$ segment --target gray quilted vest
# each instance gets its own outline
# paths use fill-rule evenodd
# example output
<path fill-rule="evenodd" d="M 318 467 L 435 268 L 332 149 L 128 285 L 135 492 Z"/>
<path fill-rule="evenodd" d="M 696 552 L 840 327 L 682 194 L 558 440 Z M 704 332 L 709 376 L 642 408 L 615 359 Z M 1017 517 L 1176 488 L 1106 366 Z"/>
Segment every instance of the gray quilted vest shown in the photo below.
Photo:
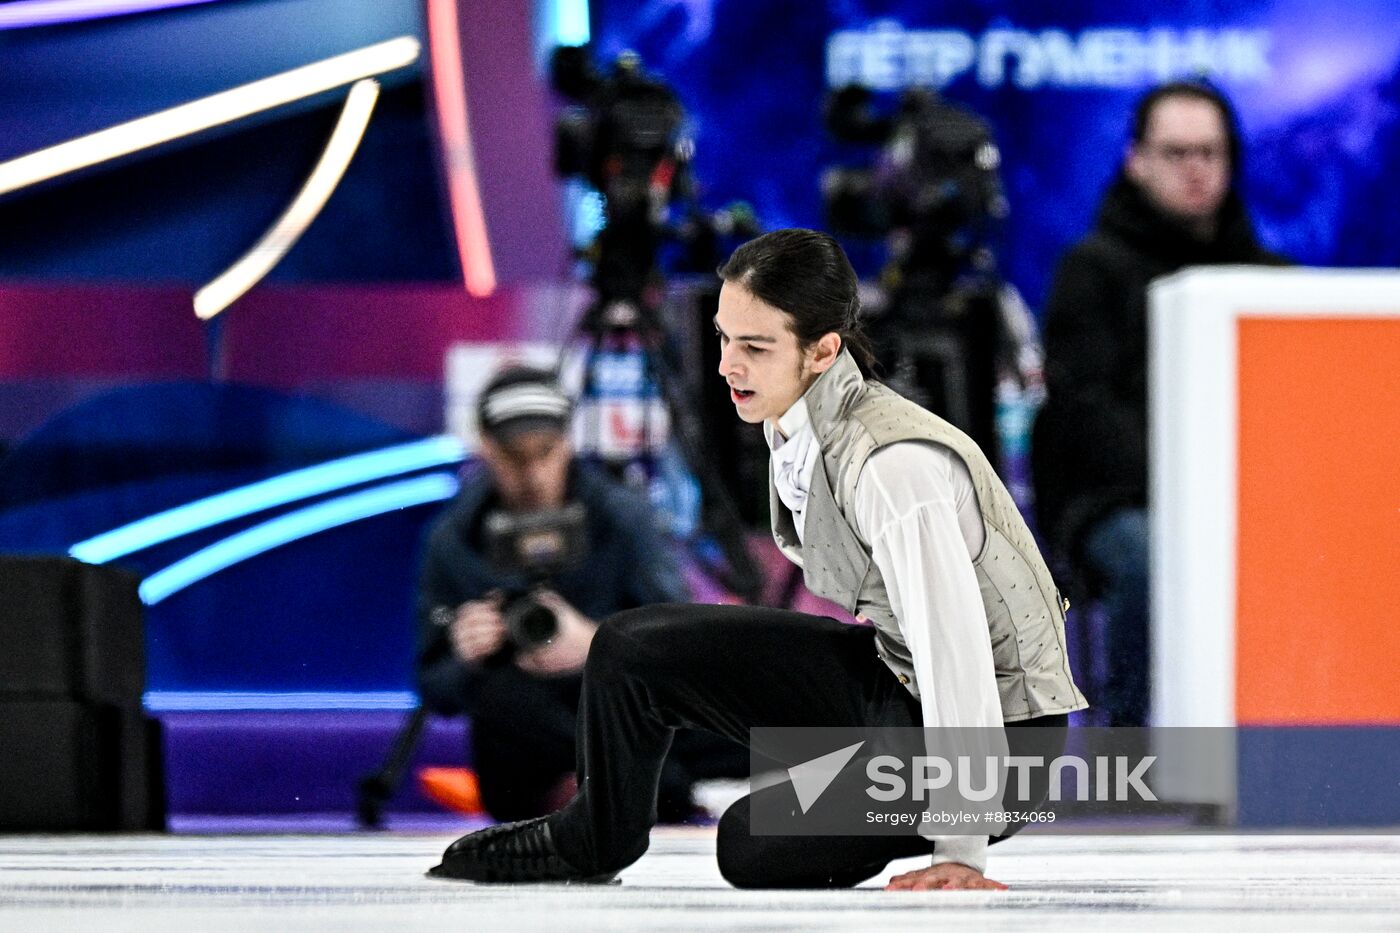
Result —
<path fill-rule="evenodd" d="M 1084 709 L 1088 704 L 1073 681 L 1068 662 L 1064 629 L 1065 605 L 1014 501 L 977 445 L 954 426 L 880 384 L 863 378 L 853 358 L 843 349 L 836 363 L 818 378 L 804 396 L 823 459 L 810 484 L 804 522 L 804 540 L 799 541 L 791 514 L 778 497 L 770 463 L 770 497 L 773 537 L 785 554 L 802 566 L 809 590 L 874 623 L 878 655 L 913 695 L 918 696 L 911 658 L 870 547 L 845 517 L 845 504 L 851 502 L 865 460 L 877 449 L 899 441 L 922 441 L 944 445 L 962 458 L 969 470 L 985 525 L 985 545 L 973 562 L 985 608 L 1004 721 L 1015 721 Z"/>

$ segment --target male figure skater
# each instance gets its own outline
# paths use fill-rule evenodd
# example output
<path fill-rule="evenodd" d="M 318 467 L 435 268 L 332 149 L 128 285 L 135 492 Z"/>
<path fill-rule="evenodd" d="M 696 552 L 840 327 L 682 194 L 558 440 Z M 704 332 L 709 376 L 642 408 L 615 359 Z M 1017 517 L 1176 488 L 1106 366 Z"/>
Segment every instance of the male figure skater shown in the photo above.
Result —
<path fill-rule="evenodd" d="M 705 728 L 747 744 L 752 727 L 1048 727 L 1063 739 L 1067 713 L 1086 706 L 1068 671 L 1060 596 L 1013 501 L 976 445 L 951 425 L 866 377 L 871 356 L 860 326 L 856 276 L 838 243 L 815 230 L 780 230 L 742 245 L 719 272 L 724 281 L 715 322 L 722 349 L 720 370 L 741 419 L 763 424 L 772 452 L 770 483 L 774 536 L 784 553 L 802 565 L 808 586 L 871 622 L 865 627 L 783 610 L 740 606 L 662 605 L 616 614 L 599 627 L 585 667 L 580 719 L 580 790 L 558 813 L 471 833 L 451 845 L 432 875 L 488 882 L 603 882 L 642 856 L 648 845 L 662 760 L 677 727 Z M 737 887 L 848 887 L 877 874 L 893 859 L 931 853 L 930 866 L 898 876 L 887 887 L 904 890 L 1003 888 L 986 876 L 986 836 L 764 836 L 750 832 L 751 795 L 730 806 L 718 826 L 717 855 L 722 875 Z M 1025 729 L 1006 729 L 1011 754 L 1019 754 Z"/>

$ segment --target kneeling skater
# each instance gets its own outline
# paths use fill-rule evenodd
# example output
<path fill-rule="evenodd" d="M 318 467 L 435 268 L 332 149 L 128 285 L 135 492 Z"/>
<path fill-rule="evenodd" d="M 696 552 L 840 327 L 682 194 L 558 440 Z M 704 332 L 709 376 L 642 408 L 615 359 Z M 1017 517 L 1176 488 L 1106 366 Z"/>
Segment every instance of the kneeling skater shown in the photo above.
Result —
<path fill-rule="evenodd" d="M 719 272 L 723 282 L 715 324 L 721 346 L 720 371 L 741 420 L 762 424 L 771 451 L 770 490 L 773 536 L 785 555 L 802 567 L 808 587 L 871 623 L 859 626 L 786 610 L 729 605 L 658 605 L 619 613 L 600 625 L 585 666 L 579 724 L 579 793 L 554 814 L 473 832 L 449 846 L 434 876 L 493 882 L 604 882 L 641 857 L 649 845 L 662 763 L 676 728 L 700 728 L 748 744 L 752 727 L 1005 727 L 1010 754 L 1026 753 L 1025 735 L 1052 736 L 1049 760 L 1063 744 L 1068 713 L 1088 705 L 1070 677 L 1064 634 L 1064 607 L 1048 570 L 1011 497 L 976 444 L 953 426 L 868 377 L 873 356 L 860 325 L 856 274 L 836 241 L 816 231 L 792 229 L 767 234 L 739 247 Z M 719 822 L 716 854 L 723 877 L 740 888 L 849 887 L 878 874 L 892 859 L 931 854 L 930 866 L 895 877 L 890 889 L 1004 888 L 986 877 L 986 847 L 1024 825 L 1015 821 L 999 836 L 938 834 L 939 827 L 895 836 L 771 836 L 751 832 L 752 794 L 731 805 Z"/>

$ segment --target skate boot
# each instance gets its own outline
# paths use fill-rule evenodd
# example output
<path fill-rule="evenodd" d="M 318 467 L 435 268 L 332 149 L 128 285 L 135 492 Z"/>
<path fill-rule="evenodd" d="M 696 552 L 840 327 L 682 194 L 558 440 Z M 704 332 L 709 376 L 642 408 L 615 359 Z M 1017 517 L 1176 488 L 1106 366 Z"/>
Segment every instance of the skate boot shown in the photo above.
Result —
<path fill-rule="evenodd" d="M 582 871 L 569 864 L 556 850 L 547 816 L 494 826 L 463 836 L 447 848 L 440 864 L 429 870 L 429 876 L 488 883 L 551 883 L 606 884 L 614 880 L 616 872 L 597 874 Z"/>

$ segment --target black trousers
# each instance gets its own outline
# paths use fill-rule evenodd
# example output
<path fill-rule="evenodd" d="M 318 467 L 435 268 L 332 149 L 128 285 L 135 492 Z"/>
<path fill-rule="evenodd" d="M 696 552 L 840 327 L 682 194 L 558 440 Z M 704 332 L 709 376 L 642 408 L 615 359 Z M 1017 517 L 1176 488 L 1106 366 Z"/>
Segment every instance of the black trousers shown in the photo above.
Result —
<path fill-rule="evenodd" d="M 523 672 L 507 658 L 485 665 L 475 676 L 475 704 L 471 719 L 470 756 L 479 781 L 483 806 L 493 818 L 503 821 L 519 820 L 546 814 L 559 805 L 554 795 L 564 778 L 576 770 L 579 751 L 575 736 L 582 684 L 582 676 L 538 677 Z M 679 734 L 662 767 L 658 792 L 658 817 L 661 822 L 683 822 L 694 814 L 691 787 L 698 778 L 741 777 L 748 773 L 748 755 L 743 747 L 709 734 L 685 732 Z"/>
<path fill-rule="evenodd" d="M 637 860 L 645 852 L 656 817 L 656 793 L 663 760 L 676 728 L 703 729 L 747 745 L 752 727 L 828 727 L 921 726 L 920 706 L 876 655 L 873 629 L 789 611 L 739 606 L 663 605 L 620 613 L 604 622 L 596 634 L 585 669 L 579 715 L 580 793 L 553 821 L 554 837 L 562 855 L 582 871 L 615 871 Z M 717 843 L 721 874 L 738 887 L 847 887 L 875 875 L 893 859 L 931 853 L 932 843 L 920 836 L 760 836 L 750 833 L 751 797 L 736 802 L 721 818 Z M 1063 746 L 1066 716 L 1053 716 L 1025 722 L 1049 729 L 1007 729 L 1011 754 L 1059 754 L 1044 747 L 1046 734 Z M 1034 751 L 1017 741 L 1017 734 L 1040 736 Z"/>

